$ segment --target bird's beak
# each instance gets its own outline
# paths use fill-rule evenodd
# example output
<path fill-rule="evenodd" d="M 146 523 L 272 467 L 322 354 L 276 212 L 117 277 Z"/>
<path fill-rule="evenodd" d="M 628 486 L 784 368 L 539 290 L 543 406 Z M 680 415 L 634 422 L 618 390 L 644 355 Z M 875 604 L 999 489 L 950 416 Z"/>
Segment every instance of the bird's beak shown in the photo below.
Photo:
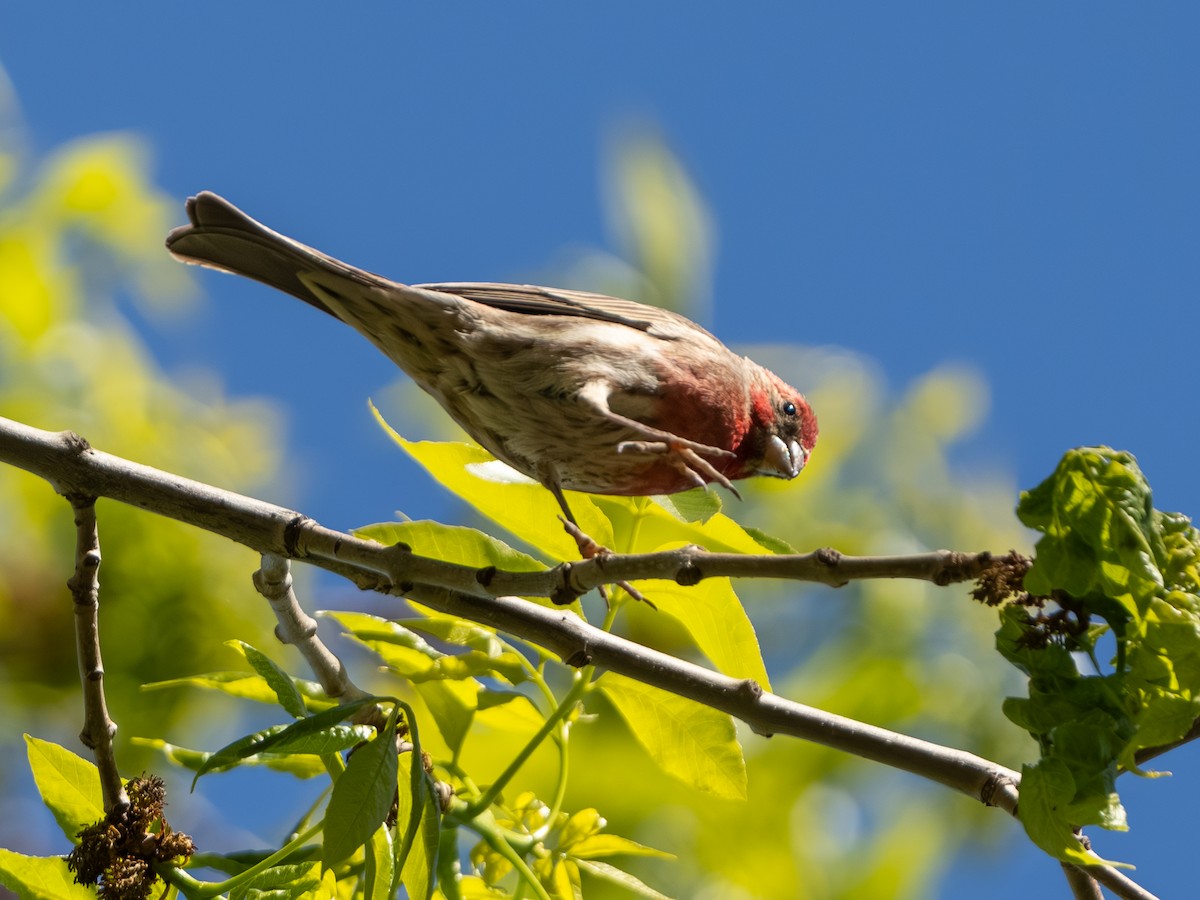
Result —
<path fill-rule="evenodd" d="M 806 465 L 808 454 L 796 440 L 786 443 L 777 435 L 773 435 L 769 438 L 763 459 L 757 470 L 760 474 L 789 479 L 795 478 Z"/>

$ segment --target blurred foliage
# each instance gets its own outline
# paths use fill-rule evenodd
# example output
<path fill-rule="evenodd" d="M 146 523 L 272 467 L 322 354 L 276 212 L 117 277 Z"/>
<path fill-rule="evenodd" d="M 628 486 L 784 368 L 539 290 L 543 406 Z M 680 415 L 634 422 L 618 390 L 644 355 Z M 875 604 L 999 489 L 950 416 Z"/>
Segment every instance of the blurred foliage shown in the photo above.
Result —
<path fill-rule="evenodd" d="M 277 467 L 276 414 L 264 403 L 227 400 L 213 384 L 180 386 L 154 360 L 122 310 L 130 302 L 143 313 L 174 309 L 189 300 L 188 275 L 161 247 L 178 204 L 148 183 L 149 162 L 140 141 L 125 135 L 94 136 L 73 142 L 34 163 L 18 147 L 19 123 L 6 120 L 0 163 L 0 414 L 39 428 L 76 431 L 107 452 L 245 493 L 264 490 Z M 258 607 L 248 578 L 258 562 L 250 551 L 182 524 L 101 499 L 98 509 L 103 558 L 101 627 L 109 702 L 119 723 L 120 759 L 135 772 L 151 755 L 128 745 L 131 735 L 154 734 L 180 721 L 191 698 L 179 692 L 140 693 L 141 683 L 212 667 L 225 638 L 261 635 L 270 615 Z M 1 745 L 7 756 L 22 729 L 71 740 L 82 724 L 72 606 L 65 584 L 75 562 L 71 507 L 43 480 L 0 465 L 0 719 L 10 725 Z M 8 796 L 14 766 L 0 767 L 0 794 Z"/>

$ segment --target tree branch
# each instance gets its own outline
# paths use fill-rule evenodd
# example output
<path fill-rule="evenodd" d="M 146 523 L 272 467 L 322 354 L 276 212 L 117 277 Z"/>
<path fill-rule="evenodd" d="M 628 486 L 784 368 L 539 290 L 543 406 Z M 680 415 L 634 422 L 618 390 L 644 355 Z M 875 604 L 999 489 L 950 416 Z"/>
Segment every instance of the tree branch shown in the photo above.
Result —
<path fill-rule="evenodd" d="M 317 634 L 318 623 L 304 611 L 295 594 L 288 560 L 272 554 L 263 554 L 261 567 L 253 575 L 254 586 L 268 602 L 277 620 L 275 635 L 281 643 L 293 645 L 308 664 L 326 696 L 340 704 L 347 703 L 370 696 L 351 681 L 344 663 L 324 643 Z"/>
<path fill-rule="evenodd" d="M 350 563 L 350 567 L 320 564 L 368 588 L 380 585 L 355 568 L 379 574 L 392 584 L 422 583 L 487 597 L 510 595 L 548 597 L 565 604 L 601 584 L 644 579 L 667 579 L 688 586 L 710 577 L 749 577 L 799 580 L 839 586 L 856 579 L 907 578 L 945 584 L 974 580 L 992 559 L 992 554 L 939 551 L 905 556 L 849 557 L 827 548 L 800 555 L 754 555 L 711 553 L 693 546 L 652 554 L 616 555 L 563 563 L 539 572 L 509 572 L 490 567 L 480 569 L 413 554 L 403 547 L 393 548 L 387 558 L 378 553 L 379 545 L 327 529 L 302 514 L 96 451 L 79 435 L 43 431 L 0 417 L 0 459 L 47 479 L 60 494 L 92 492 L 212 531 L 261 552 L 297 559 L 320 557 L 330 563 Z"/>
<path fill-rule="evenodd" d="M 68 497 L 73 508 L 76 531 L 76 552 L 75 571 L 68 584 L 74 603 L 77 655 L 84 702 L 84 725 L 80 734 L 80 741 L 93 751 L 100 779 L 104 809 L 109 814 L 130 804 L 122 783 L 115 757 L 113 739 L 118 728 L 108 713 L 103 684 L 104 672 L 99 634 L 99 584 L 98 573 L 101 557 L 94 496 L 73 494 Z"/>
<path fill-rule="evenodd" d="M 913 773 L 1016 815 L 1019 774 L 981 757 L 841 717 L 763 691 L 754 680 L 731 678 L 595 628 L 568 610 L 549 608 L 499 592 L 501 587 L 529 596 L 568 597 L 602 582 L 658 577 L 693 585 L 703 577 L 760 575 L 841 584 L 852 578 L 910 577 L 945 583 L 970 579 L 991 560 L 990 554 L 957 554 L 944 551 L 908 557 L 849 558 L 828 550 L 797 556 L 745 556 L 707 553 L 698 549 L 566 563 L 540 573 L 514 573 L 460 566 L 414 555 L 403 547 L 388 547 L 327 529 L 300 513 L 147 467 L 98 451 L 72 433 L 53 434 L 0 417 L 0 459 L 47 479 L 59 493 L 104 496 L 200 527 L 266 554 L 307 560 L 367 588 L 410 597 L 439 610 L 502 630 L 558 654 L 569 666 L 597 665 L 734 715 L 760 734 L 788 734 Z M 1142 889 L 1113 869 L 1094 865 L 1087 872 L 1123 897 L 1148 897 Z"/>

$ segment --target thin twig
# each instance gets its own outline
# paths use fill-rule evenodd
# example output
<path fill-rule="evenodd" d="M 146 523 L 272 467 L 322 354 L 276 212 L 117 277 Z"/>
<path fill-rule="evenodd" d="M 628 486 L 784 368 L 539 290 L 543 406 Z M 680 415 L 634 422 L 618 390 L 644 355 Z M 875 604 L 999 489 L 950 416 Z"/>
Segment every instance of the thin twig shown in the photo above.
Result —
<path fill-rule="evenodd" d="M 361 586 L 379 586 L 379 576 L 396 585 L 418 583 L 448 588 L 483 597 L 510 595 L 550 597 L 565 603 L 602 584 L 647 579 L 665 579 L 689 586 L 710 577 L 791 579 L 839 586 L 858 579 L 907 578 L 946 584 L 973 580 L 992 560 L 991 554 L 942 551 L 902 556 L 850 557 L 828 548 L 797 555 L 710 553 L 694 545 L 660 553 L 629 555 L 614 554 L 589 560 L 565 562 L 538 572 L 516 572 L 459 565 L 393 548 L 389 556 L 379 554 L 379 545 L 328 529 L 297 512 L 157 470 L 93 449 L 78 434 L 45 432 L 0 417 L 0 459 L 43 477 L 62 494 L 89 492 L 124 502 L 225 536 L 260 552 L 296 559 L 323 558 L 317 564 L 351 578 Z"/>
<path fill-rule="evenodd" d="M 277 619 L 276 636 L 281 643 L 293 645 L 305 659 L 326 696 L 340 703 L 348 703 L 369 695 L 353 683 L 344 664 L 321 640 L 317 633 L 318 623 L 304 611 L 295 594 L 288 560 L 272 554 L 263 554 L 261 567 L 253 576 L 254 586 L 268 601 Z"/>
<path fill-rule="evenodd" d="M 1123 900 L 1159 900 L 1158 896 L 1147 890 L 1135 882 L 1119 870 L 1106 866 L 1094 866 L 1085 868 L 1087 872 L 1101 884 Z"/>
<path fill-rule="evenodd" d="M 72 506 L 76 531 L 75 570 L 67 585 L 71 592 L 74 604 L 77 656 L 84 703 L 84 724 L 80 734 L 81 742 L 93 751 L 98 769 L 105 811 L 110 813 L 128 806 L 129 800 L 122 784 L 112 742 L 118 727 L 109 715 L 103 686 L 104 674 L 99 633 L 99 582 L 98 573 L 101 557 L 94 496 L 71 494 L 68 498 Z"/>
<path fill-rule="evenodd" d="M 1074 900 L 1103 900 L 1103 894 L 1099 884 L 1092 875 L 1089 869 L 1063 862 L 1061 866 Z"/>

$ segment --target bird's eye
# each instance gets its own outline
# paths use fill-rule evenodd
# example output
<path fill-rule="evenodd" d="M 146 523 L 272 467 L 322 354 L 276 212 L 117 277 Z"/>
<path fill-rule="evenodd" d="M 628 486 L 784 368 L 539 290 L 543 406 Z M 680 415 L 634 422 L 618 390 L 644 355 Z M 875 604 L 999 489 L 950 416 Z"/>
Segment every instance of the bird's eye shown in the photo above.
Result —
<path fill-rule="evenodd" d="M 790 401 L 786 401 L 782 406 L 782 412 L 787 416 L 791 417 L 797 415 L 797 409 L 794 403 Z"/>

